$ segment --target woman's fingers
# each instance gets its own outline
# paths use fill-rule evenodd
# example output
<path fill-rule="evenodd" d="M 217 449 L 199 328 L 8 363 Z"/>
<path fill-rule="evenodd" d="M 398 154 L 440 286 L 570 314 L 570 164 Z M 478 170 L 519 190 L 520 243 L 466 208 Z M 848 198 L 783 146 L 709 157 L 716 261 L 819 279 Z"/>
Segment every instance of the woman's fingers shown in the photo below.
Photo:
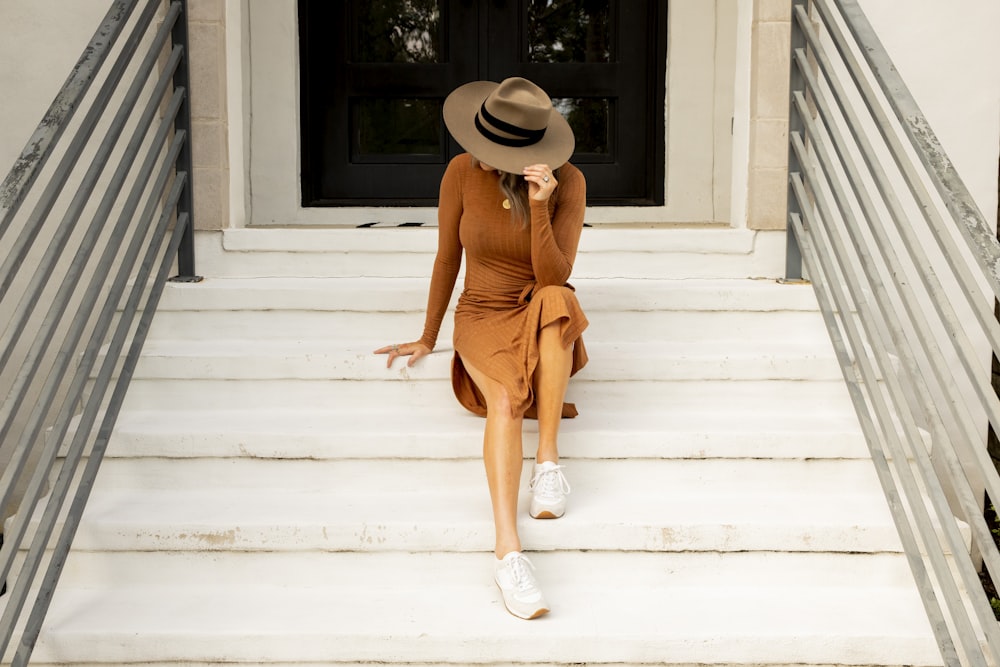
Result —
<path fill-rule="evenodd" d="M 387 354 L 388 356 L 386 367 L 391 368 L 392 364 L 396 357 L 403 356 L 403 349 L 407 346 L 396 344 L 391 344 L 375 350 L 374 354 Z"/>
<path fill-rule="evenodd" d="M 537 200 L 545 200 L 551 195 L 557 184 L 556 180 L 550 167 L 545 164 L 536 164 L 525 167 L 523 171 L 523 175 L 525 179 L 529 184 L 529 196 Z"/>
<path fill-rule="evenodd" d="M 411 367 L 416 360 L 430 353 L 430 348 L 419 342 L 387 345 L 374 351 L 375 354 L 388 354 L 387 368 L 391 368 L 392 364 L 397 357 L 406 356 L 412 356 L 408 365 Z"/>
<path fill-rule="evenodd" d="M 416 361 L 423 357 L 429 353 L 422 349 L 418 349 L 412 353 L 409 360 L 407 364 L 410 368 L 414 365 Z"/>

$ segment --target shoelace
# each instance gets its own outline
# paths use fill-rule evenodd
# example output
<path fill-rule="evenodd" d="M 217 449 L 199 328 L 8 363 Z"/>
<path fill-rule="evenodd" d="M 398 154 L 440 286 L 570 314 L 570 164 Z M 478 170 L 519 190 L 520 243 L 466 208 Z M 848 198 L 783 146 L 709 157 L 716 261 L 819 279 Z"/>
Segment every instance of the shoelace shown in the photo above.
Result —
<path fill-rule="evenodd" d="M 562 472 L 563 466 L 557 465 L 546 470 L 537 472 L 529 482 L 529 490 L 534 491 L 543 496 L 555 496 L 560 491 L 564 494 L 568 494 L 572 491 L 567 479 Z"/>
<path fill-rule="evenodd" d="M 519 591 L 523 591 L 531 589 L 535 587 L 534 577 L 531 573 L 534 569 L 534 565 L 527 557 L 522 554 L 518 554 L 508 561 L 513 580 L 515 585 Z"/>

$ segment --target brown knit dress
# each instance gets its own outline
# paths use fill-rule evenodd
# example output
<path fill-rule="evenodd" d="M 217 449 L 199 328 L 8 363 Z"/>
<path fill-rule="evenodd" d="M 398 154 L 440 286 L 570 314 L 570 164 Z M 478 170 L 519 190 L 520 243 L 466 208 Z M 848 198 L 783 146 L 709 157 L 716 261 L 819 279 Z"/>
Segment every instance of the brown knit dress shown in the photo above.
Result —
<path fill-rule="evenodd" d="M 572 376 L 588 362 L 581 334 L 589 324 L 568 281 L 573 266 L 583 224 L 586 192 L 584 175 L 568 162 L 558 170 L 558 187 L 546 203 L 529 199 L 531 215 L 529 227 L 511 220 L 510 210 L 505 210 L 496 172 L 486 171 L 473 163 L 469 154 L 460 154 L 451 161 L 441 182 L 439 205 L 439 243 L 431 281 L 425 327 L 421 342 L 433 349 L 461 266 L 463 249 L 467 259 L 464 288 L 455 311 L 454 344 L 455 354 L 452 364 L 452 382 L 457 399 L 466 409 L 485 417 L 487 404 L 464 367 L 463 361 L 506 386 L 515 415 L 535 416 L 532 377 L 538 361 L 537 335 L 543 327 L 559 321 L 564 346 L 573 345 Z M 578 413 L 572 404 L 564 404 L 563 417 L 573 417 Z"/>

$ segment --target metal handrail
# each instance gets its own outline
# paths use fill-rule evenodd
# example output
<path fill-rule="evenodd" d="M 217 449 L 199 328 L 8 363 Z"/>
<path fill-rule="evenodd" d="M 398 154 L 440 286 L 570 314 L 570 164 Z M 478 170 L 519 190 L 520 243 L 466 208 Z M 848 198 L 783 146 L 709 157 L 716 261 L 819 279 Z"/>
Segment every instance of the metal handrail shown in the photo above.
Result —
<path fill-rule="evenodd" d="M 923 116 L 856 0 L 793 0 L 790 92 L 787 278 L 801 278 L 803 265 L 813 286 L 942 657 L 946 665 L 1000 665 L 1000 629 L 980 579 L 980 568 L 1000 583 L 1000 555 L 983 513 L 984 503 L 1000 499 L 1000 477 L 985 447 L 988 424 L 1000 433 L 1000 403 L 990 381 L 990 352 L 1000 354 L 1000 328 L 992 310 L 1000 291 L 1000 244 Z M 924 186 L 925 179 L 933 183 L 941 203 Z"/>
<path fill-rule="evenodd" d="M 9 589 L 0 598 L 0 661 L 17 638 L 11 665 L 24 665 L 28 662 L 88 498 L 162 291 L 176 262 L 178 275 L 170 280 L 195 281 L 193 239 L 187 20 L 187 0 L 115 0 L 91 41 L 0 188 L 0 312 L 8 318 L 0 339 L 0 449 L 9 460 L 0 479 L 0 510 L 11 502 L 17 489 L 24 487 L 17 513 L 6 522 L 0 553 L 0 581 Z M 87 108 L 84 118 L 70 130 L 65 148 L 59 143 L 78 109 Z M 60 156 L 51 174 L 43 174 L 47 162 Z M 35 204 L 28 215 L 18 215 L 25 201 Z M 101 80 L 97 93 L 87 98 L 92 83 Z M 80 161 L 88 164 L 79 174 L 76 169 Z"/>

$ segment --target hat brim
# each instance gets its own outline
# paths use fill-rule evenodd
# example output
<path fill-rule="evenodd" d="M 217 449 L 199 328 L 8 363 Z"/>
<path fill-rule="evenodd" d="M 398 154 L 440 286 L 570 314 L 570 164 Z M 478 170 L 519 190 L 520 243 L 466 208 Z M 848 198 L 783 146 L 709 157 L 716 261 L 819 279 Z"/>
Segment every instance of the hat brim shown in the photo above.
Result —
<path fill-rule="evenodd" d="M 575 148 L 575 138 L 567 120 L 553 107 L 543 138 L 533 145 L 521 147 L 510 147 L 495 143 L 479 132 L 475 125 L 476 115 L 484 101 L 500 84 L 489 81 L 475 81 L 463 85 L 453 91 L 446 99 L 443 106 L 444 122 L 455 140 L 467 151 L 481 161 L 501 171 L 520 174 L 526 166 L 534 164 L 546 164 L 555 169 L 568 161 Z"/>

